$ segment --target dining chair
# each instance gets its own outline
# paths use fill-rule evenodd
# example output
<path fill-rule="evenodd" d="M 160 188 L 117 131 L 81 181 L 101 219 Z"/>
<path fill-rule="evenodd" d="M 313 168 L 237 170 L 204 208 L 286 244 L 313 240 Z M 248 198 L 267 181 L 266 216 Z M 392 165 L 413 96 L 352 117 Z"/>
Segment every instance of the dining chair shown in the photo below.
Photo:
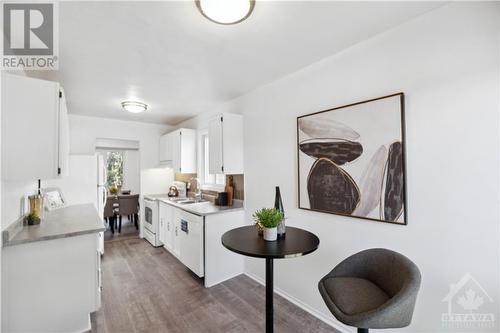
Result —
<path fill-rule="evenodd" d="M 139 201 L 139 194 L 133 195 L 118 195 L 119 205 L 119 221 L 118 232 L 121 232 L 122 220 L 122 216 L 129 216 L 131 217 L 130 221 L 133 221 L 137 230 L 138 228 L 138 223 Z"/>
<path fill-rule="evenodd" d="M 109 224 L 110 226 L 111 232 L 114 234 L 116 219 L 118 200 L 116 197 L 108 197 L 104 209 L 104 217 Z"/>

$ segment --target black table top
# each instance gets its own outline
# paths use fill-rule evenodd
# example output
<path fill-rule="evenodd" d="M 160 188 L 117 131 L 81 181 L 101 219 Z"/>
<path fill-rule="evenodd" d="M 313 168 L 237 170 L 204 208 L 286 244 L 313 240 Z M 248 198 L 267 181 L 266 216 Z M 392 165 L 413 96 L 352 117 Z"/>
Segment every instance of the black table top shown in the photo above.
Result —
<path fill-rule="evenodd" d="M 227 249 L 240 254 L 253 257 L 264 258 L 289 258 L 296 257 L 308 254 L 314 251 L 318 248 L 320 242 L 318 237 L 312 233 L 302 229 L 291 227 L 286 227 L 285 238 L 279 238 L 275 241 L 265 241 L 262 236 L 258 234 L 256 226 L 246 226 L 233 229 L 222 235 L 222 243 Z"/>

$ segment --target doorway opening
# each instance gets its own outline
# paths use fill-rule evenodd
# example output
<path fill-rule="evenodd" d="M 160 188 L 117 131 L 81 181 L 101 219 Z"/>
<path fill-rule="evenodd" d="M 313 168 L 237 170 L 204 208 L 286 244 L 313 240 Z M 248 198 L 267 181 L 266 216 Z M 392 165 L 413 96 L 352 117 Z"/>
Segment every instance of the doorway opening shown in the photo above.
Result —
<path fill-rule="evenodd" d="M 119 240 L 127 238 L 136 238 L 139 236 L 140 220 L 140 209 L 139 205 L 140 191 L 140 152 L 139 141 L 132 140 L 112 139 L 106 139 L 97 139 L 96 146 L 96 153 L 101 154 L 103 157 L 106 173 L 105 184 L 107 191 L 107 197 L 104 211 L 104 215 L 107 228 L 104 235 L 104 241 L 110 241 Z"/>

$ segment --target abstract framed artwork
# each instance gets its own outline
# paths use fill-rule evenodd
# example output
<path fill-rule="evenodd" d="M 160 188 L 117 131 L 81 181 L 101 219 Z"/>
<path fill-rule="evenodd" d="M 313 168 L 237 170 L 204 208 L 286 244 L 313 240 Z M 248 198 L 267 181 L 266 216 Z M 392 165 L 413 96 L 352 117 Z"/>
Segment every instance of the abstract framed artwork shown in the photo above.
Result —
<path fill-rule="evenodd" d="M 407 225 L 405 133 L 404 98 L 403 92 L 368 100 L 297 117 L 298 194 L 299 208 L 316 211 L 403 225 Z"/>

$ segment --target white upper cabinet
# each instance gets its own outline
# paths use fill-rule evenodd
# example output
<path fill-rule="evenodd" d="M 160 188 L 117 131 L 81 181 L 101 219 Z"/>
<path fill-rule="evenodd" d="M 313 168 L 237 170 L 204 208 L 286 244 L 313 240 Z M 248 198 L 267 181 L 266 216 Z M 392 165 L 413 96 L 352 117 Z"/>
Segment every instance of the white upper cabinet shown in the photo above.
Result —
<path fill-rule="evenodd" d="M 224 113 L 210 120 L 208 132 L 209 138 L 209 172 L 212 174 L 243 174 L 243 116 L 229 113 Z"/>
<path fill-rule="evenodd" d="M 182 165 L 181 160 L 182 156 L 181 149 L 181 139 L 182 135 L 180 130 L 179 130 L 169 133 L 169 140 L 171 140 L 172 168 L 173 166 L 174 172 L 182 172 Z"/>
<path fill-rule="evenodd" d="M 175 138 L 173 141 L 175 146 L 173 148 L 174 155 L 173 158 L 174 164 L 178 165 L 178 168 L 174 168 L 175 172 L 190 173 L 197 173 L 196 152 L 196 130 L 190 129 L 179 129 L 180 149 Z M 177 133 L 174 137 L 177 137 Z"/>
<path fill-rule="evenodd" d="M 70 138 L 69 127 L 69 121 L 65 93 L 62 87 L 59 87 L 60 91 L 59 110 L 59 119 L 58 123 L 59 131 L 59 154 L 58 158 L 59 164 L 59 171 L 60 176 L 68 176 L 69 172 L 68 171 L 69 161 L 70 145 L 69 136 Z"/>
<path fill-rule="evenodd" d="M 2 117 L 1 121 L 2 143 L 2 180 L 21 180 L 54 179 L 67 173 L 69 149 L 69 125 L 64 93 L 57 82 L 41 80 L 16 75 L 2 74 Z"/>
<path fill-rule="evenodd" d="M 220 174 L 224 173 L 223 167 L 224 163 L 223 158 L 223 143 L 222 139 L 223 131 L 223 125 L 222 116 L 218 116 L 218 117 L 210 120 L 209 123 L 208 133 L 209 153 L 209 174 Z"/>
<path fill-rule="evenodd" d="M 196 130 L 182 128 L 164 135 L 160 137 L 160 163 L 171 162 L 174 172 L 183 173 L 196 173 Z"/>

